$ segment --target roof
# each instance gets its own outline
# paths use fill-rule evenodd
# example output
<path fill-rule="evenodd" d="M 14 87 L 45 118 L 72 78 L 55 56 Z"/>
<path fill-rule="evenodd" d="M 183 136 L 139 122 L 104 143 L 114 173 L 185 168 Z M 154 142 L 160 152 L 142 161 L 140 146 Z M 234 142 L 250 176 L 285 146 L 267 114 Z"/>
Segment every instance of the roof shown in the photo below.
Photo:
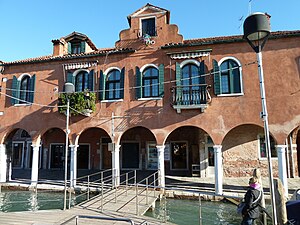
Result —
<path fill-rule="evenodd" d="M 167 19 L 166 23 L 169 24 L 170 20 L 170 11 L 162 8 L 160 7 L 155 6 L 148 3 L 146 5 L 141 8 L 137 10 L 133 13 L 128 16 L 127 17 L 130 28 L 131 26 L 131 19 L 132 17 L 136 17 L 140 15 L 143 12 L 148 9 L 150 9 L 156 12 L 165 13 L 166 13 L 167 17 Z"/>
<path fill-rule="evenodd" d="M 183 43 L 170 43 L 161 47 L 164 48 L 180 47 L 195 46 L 202 45 L 215 44 L 228 43 L 241 42 L 245 41 L 243 37 L 243 35 L 235 35 L 233 36 L 226 36 L 214 37 L 204 38 L 194 39 L 184 40 Z M 281 31 L 271 32 L 269 39 L 285 38 L 289 37 L 293 37 L 300 36 L 300 30 L 296 30 L 294 31 Z"/>
<path fill-rule="evenodd" d="M 52 61 L 56 61 L 72 59 L 83 58 L 90 57 L 101 56 L 111 54 L 131 53 L 135 51 L 135 50 L 127 48 L 119 49 L 111 48 L 108 48 L 104 49 L 100 49 L 92 52 L 86 53 L 74 54 L 70 54 L 58 56 L 49 55 L 47 56 L 43 56 L 39 57 L 20 60 L 9 62 L 3 62 L 2 65 L 6 65 L 23 64 L 36 63 L 41 62 Z"/>
<path fill-rule="evenodd" d="M 0 62 L 0 65 L 4 65 L 23 64 L 50 61 L 64 60 L 80 58 L 99 56 L 103 55 L 112 54 L 132 53 L 136 50 L 129 48 L 124 48 L 120 49 L 112 48 L 107 48 L 103 49 L 98 49 L 92 52 L 86 53 L 75 54 L 71 54 L 59 56 L 54 56 L 50 55 L 48 56 L 44 56 L 9 62 Z M 161 48 L 165 49 L 170 48 L 184 47 L 195 46 L 205 45 L 218 44 L 228 43 L 241 42 L 245 41 L 242 35 L 237 35 L 233 36 L 226 36 L 214 37 L 194 39 L 184 40 L 183 43 L 170 43 L 166 45 L 161 47 Z M 300 37 L 300 30 L 293 31 L 280 31 L 272 32 L 269 39 L 286 38 L 291 37 Z"/>

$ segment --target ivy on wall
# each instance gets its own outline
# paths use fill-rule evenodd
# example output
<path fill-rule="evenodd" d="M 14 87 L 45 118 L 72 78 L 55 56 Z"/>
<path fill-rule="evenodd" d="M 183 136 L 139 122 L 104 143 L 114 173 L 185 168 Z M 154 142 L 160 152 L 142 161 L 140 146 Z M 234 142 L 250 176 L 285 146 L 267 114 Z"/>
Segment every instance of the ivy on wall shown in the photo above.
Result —
<path fill-rule="evenodd" d="M 84 91 L 86 92 L 77 92 L 70 94 L 62 93 L 60 94 L 58 99 L 59 101 L 58 105 L 61 106 L 66 106 L 64 107 L 60 107 L 58 108 L 60 113 L 66 113 L 67 103 L 67 97 L 69 98 L 70 102 L 70 114 L 72 115 L 76 115 L 81 114 L 88 115 L 96 110 L 96 94 L 92 92 Z"/>

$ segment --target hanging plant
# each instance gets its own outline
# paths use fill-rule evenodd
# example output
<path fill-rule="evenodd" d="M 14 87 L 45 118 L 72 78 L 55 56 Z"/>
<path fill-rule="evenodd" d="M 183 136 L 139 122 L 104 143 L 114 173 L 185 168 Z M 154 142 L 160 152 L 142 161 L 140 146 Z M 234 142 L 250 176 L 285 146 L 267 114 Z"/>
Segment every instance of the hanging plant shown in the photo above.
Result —
<path fill-rule="evenodd" d="M 70 114 L 73 115 L 83 114 L 87 116 L 88 116 L 95 111 L 96 107 L 96 94 L 93 92 L 85 91 L 83 92 L 77 92 L 70 94 L 63 93 L 59 94 L 59 99 L 58 97 L 59 102 L 58 105 L 61 106 L 66 106 L 64 107 L 60 107 L 58 108 L 60 113 L 66 113 L 67 103 L 67 97 L 69 98 L 70 102 Z"/>

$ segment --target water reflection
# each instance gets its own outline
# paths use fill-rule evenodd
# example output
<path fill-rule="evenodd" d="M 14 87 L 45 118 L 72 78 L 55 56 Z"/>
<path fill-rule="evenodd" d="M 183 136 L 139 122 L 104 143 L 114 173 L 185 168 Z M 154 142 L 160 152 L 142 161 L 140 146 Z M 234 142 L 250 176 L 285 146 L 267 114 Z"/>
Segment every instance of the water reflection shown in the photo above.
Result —
<path fill-rule="evenodd" d="M 37 192 L 31 191 L 2 191 L 0 194 L 0 211 L 5 212 L 28 211 L 44 210 L 53 209 L 63 209 L 64 193 L 59 192 L 43 191 L 45 192 L 40 191 L 36 193 Z M 85 200 L 86 200 L 86 196 L 77 197 L 73 194 L 71 197 L 71 207 Z M 69 203 L 67 200 L 67 206 Z"/>
<path fill-rule="evenodd" d="M 167 199 L 165 203 L 163 200 L 157 202 L 155 210 L 149 211 L 144 215 L 159 219 L 162 221 L 168 221 L 176 224 L 183 225 L 190 224 L 188 225 L 199 224 L 199 202 L 195 200 L 187 200 Z M 201 213 L 202 217 L 202 224 L 209 225 L 239 225 L 242 219 L 237 215 L 236 210 L 236 206 L 229 203 L 220 202 L 216 202 L 202 201 Z"/>

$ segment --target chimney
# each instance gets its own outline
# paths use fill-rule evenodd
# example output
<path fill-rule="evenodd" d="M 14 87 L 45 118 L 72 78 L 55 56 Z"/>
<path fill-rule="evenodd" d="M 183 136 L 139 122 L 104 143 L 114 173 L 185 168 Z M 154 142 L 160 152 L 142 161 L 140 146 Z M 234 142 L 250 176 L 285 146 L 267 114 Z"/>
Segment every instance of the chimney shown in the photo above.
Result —
<path fill-rule="evenodd" d="M 63 55 L 64 51 L 64 42 L 62 40 L 58 40 L 59 39 L 55 40 L 52 40 L 53 46 L 53 56 L 58 56 Z"/>

